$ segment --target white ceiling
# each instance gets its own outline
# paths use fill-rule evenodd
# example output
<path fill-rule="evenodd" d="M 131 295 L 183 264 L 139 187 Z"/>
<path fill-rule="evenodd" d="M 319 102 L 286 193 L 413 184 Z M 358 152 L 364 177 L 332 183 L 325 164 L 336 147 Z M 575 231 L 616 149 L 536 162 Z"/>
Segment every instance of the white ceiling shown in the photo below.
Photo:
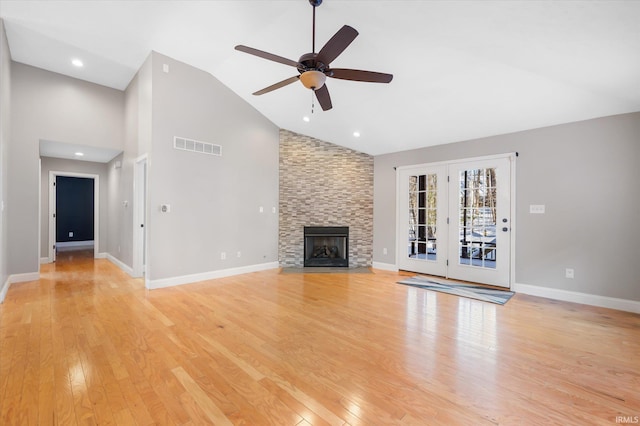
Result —
<path fill-rule="evenodd" d="M 311 50 L 311 7 L 307 0 L 269 1 L 0 1 L 0 13 L 5 23 L 13 60 L 123 90 L 152 49 L 211 73 L 280 127 L 375 155 L 629 112 L 640 111 L 640 1 L 388 1 L 326 0 L 317 10 L 316 51 L 345 23 L 356 28 L 361 35 L 332 63 L 332 67 L 364 69 L 395 74 L 390 85 L 327 79 L 334 108 L 324 113 L 318 106 L 311 116 L 311 92 L 298 83 L 258 97 L 250 93 L 297 74 L 296 69 L 233 50 L 236 44 L 243 44 L 295 60 Z M 84 60 L 85 68 L 77 69 L 69 63 L 74 56 Z M 354 130 L 362 133 L 360 138 L 353 137 Z M 306 115 L 312 117 L 309 123 L 301 119 Z"/>
<path fill-rule="evenodd" d="M 50 157 L 92 162 L 107 163 L 114 159 L 118 155 L 123 151 L 119 150 L 98 147 L 81 145 L 47 140 L 39 140 L 39 152 L 41 157 Z"/>

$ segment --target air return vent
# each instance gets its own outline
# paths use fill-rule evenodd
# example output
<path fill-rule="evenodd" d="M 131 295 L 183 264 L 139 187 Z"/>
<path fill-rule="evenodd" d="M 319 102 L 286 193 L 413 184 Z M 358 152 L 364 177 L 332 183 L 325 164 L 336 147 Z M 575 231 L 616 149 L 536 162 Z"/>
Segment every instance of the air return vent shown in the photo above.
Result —
<path fill-rule="evenodd" d="M 204 142 L 194 140 L 175 136 L 174 139 L 174 148 L 176 149 L 218 156 L 222 156 L 222 146 L 220 145 Z"/>

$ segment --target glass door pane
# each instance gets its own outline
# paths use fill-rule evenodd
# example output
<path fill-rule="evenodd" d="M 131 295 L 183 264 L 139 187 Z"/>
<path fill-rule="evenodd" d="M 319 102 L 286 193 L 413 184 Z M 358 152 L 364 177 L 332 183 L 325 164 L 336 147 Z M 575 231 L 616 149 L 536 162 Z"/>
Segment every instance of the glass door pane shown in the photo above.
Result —
<path fill-rule="evenodd" d="M 496 189 L 496 168 L 480 168 L 478 169 L 466 169 L 459 172 L 459 191 L 460 199 L 458 228 L 459 232 L 459 263 L 474 267 L 495 269 L 498 248 L 496 242 L 497 208 Z"/>
<path fill-rule="evenodd" d="M 437 220 L 438 216 L 437 211 L 437 175 L 435 174 L 426 174 L 409 176 L 409 195 L 408 258 L 417 259 L 427 261 L 437 261 Z"/>

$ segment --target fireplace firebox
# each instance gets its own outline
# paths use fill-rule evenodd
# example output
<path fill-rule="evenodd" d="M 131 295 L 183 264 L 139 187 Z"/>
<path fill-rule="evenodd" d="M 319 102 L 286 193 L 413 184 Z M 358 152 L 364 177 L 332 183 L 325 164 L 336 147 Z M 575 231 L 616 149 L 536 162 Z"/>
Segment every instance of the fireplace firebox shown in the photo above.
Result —
<path fill-rule="evenodd" d="M 304 226 L 304 266 L 307 267 L 349 267 L 348 254 L 348 245 L 349 227 L 330 227 Z"/>

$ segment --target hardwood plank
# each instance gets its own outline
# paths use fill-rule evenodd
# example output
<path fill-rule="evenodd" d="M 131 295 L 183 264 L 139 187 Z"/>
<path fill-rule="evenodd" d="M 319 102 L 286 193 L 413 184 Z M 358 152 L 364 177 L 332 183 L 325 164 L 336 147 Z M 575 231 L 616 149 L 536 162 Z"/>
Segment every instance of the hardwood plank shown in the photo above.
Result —
<path fill-rule="evenodd" d="M 138 424 L 133 416 L 129 410 L 125 408 L 114 413 L 114 419 L 116 425 L 134 425 Z"/>
<path fill-rule="evenodd" d="M 181 367 L 177 367 L 172 370 L 172 372 L 178 379 L 185 389 L 191 396 L 199 407 L 203 410 L 211 422 L 217 425 L 233 425 L 224 414 L 198 385 Z"/>
<path fill-rule="evenodd" d="M 142 425 L 149 425 L 154 423 L 154 419 L 151 415 L 148 410 L 150 408 L 149 401 L 144 401 L 135 385 L 129 380 L 124 379 L 119 381 L 119 386 L 123 399 L 126 401 L 129 413 L 135 419 L 135 424 Z M 117 420 L 118 414 L 117 413 L 116 418 Z M 118 413 L 122 411 L 121 409 Z"/>
<path fill-rule="evenodd" d="M 45 425 L 55 425 L 56 423 L 55 405 L 54 394 L 54 381 L 52 380 L 40 381 L 38 392 L 39 393 L 37 411 L 38 409 L 38 415 L 36 424 L 44 426 Z"/>
<path fill-rule="evenodd" d="M 92 349 L 91 356 L 94 372 L 99 378 L 100 383 L 104 389 L 104 394 L 108 401 L 110 409 L 114 414 L 126 409 L 127 409 L 126 401 L 123 395 L 118 382 L 106 358 L 101 346 L 98 346 Z"/>
<path fill-rule="evenodd" d="M 298 424 L 304 425 L 305 424 L 320 426 L 330 425 L 331 423 L 324 420 L 322 417 L 315 413 L 307 407 L 291 393 L 286 391 L 280 386 L 265 376 L 260 382 L 261 385 L 294 411 L 302 416 L 302 420 Z"/>
<path fill-rule="evenodd" d="M 15 327 L 15 333 L 13 339 L 15 340 L 14 344 L 15 344 L 11 358 L 11 364 L 7 376 L 5 388 L 5 393 L 4 397 L 7 398 L 22 394 L 21 393 L 23 388 L 24 377 L 27 364 L 26 355 L 27 357 L 28 343 L 29 343 L 28 334 L 30 327 L 30 325 L 20 325 Z"/>
<path fill-rule="evenodd" d="M 5 398 L 2 402 L 2 409 L 0 412 L 0 424 L 7 425 L 19 425 L 28 424 L 28 420 L 27 413 L 21 410 L 20 403 L 20 395 L 12 395 Z"/>
<path fill-rule="evenodd" d="M 69 368 L 67 360 L 67 354 L 62 335 L 61 324 L 57 322 L 52 322 L 52 348 L 54 379 L 52 392 L 54 396 L 54 409 L 56 424 L 62 425 L 73 424 L 77 424 L 74 407 L 73 395 L 71 386 Z"/>

